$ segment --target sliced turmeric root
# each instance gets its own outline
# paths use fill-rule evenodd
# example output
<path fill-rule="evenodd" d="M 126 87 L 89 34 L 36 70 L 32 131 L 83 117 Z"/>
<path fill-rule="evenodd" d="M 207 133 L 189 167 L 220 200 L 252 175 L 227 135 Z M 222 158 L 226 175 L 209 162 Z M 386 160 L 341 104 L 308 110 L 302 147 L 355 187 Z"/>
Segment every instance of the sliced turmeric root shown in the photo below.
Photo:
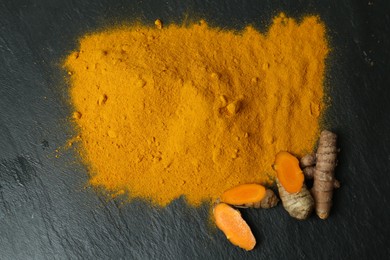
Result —
<path fill-rule="evenodd" d="M 275 160 L 274 168 L 277 173 L 277 177 L 280 183 L 283 187 L 288 193 L 296 193 L 300 191 L 303 185 L 304 179 L 304 175 L 302 171 L 299 166 L 299 162 L 297 158 L 289 153 L 282 151 L 277 154 Z"/>
<path fill-rule="evenodd" d="M 221 197 L 221 201 L 228 204 L 241 207 L 267 208 L 275 207 L 279 200 L 273 192 L 272 190 L 267 189 L 263 186 L 258 184 L 243 184 L 230 189 L 224 192 Z"/>
<path fill-rule="evenodd" d="M 255 236 L 252 233 L 250 228 L 242 217 L 239 211 L 235 209 L 224 203 L 218 203 L 214 208 L 213 213 L 216 225 L 226 236 L 229 241 L 233 244 L 248 251 L 253 249 L 256 244 Z"/>
<path fill-rule="evenodd" d="M 300 168 L 298 159 L 289 153 L 287 152 L 279 152 L 276 156 L 274 167 L 277 173 L 277 184 L 279 192 L 280 197 L 282 201 L 283 206 L 289 214 L 293 217 L 301 220 L 308 218 L 312 211 L 314 206 L 314 201 L 311 194 L 307 189 L 304 183 L 304 174 Z"/>

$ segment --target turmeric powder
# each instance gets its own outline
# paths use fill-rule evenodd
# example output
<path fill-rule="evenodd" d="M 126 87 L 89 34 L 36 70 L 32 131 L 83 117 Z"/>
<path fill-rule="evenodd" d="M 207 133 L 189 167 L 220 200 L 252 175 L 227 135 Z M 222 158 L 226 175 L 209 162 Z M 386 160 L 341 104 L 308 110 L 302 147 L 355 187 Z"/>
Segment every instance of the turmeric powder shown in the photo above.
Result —
<path fill-rule="evenodd" d="M 128 192 L 131 198 L 140 197 L 162 206 L 183 195 L 192 206 L 218 198 L 225 190 L 244 183 L 272 183 L 274 178 L 272 167 L 274 156 L 279 150 L 287 150 L 301 157 L 311 150 L 319 133 L 319 118 L 323 109 L 323 84 L 325 61 L 328 51 L 324 25 L 314 16 L 305 17 L 300 23 L 282 14 L 275 18 L 267 33 L 262 34 L 250 26 L 239 32 L 209 27 L 205 21 L 190 25 L 165 25 L 163 30 L 142 25 L 116 28 L 86 35 L 80 41 L 79 50 L 73 52 L 66 58 L 65 67 L 69 71 L 71 103 L 78 116 L 73 119 L 78 126 L 77 135 L 81 136 L 80 154 L 89 168 L 92 184 L 106 189 L 114 194 L 118 192 Z"/>

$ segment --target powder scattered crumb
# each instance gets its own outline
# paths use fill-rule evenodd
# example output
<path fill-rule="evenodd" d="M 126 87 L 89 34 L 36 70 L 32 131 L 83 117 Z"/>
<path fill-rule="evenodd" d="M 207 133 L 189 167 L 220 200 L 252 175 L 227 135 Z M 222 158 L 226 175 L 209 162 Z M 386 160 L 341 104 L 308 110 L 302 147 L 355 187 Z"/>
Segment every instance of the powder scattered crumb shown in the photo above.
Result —
<path fill-rule="evenodd" d="M 157 29 L 162 29 L 163 25 L 162 21 L 160 19 L 156 19 L 158 20 L 155 20 L 155 25 Z"/>

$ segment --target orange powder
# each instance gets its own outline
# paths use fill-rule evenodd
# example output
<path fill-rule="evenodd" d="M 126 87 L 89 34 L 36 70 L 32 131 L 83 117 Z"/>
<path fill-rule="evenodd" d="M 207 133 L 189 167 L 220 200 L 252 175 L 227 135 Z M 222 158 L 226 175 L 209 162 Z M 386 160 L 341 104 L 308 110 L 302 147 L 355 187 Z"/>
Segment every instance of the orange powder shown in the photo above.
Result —
<path fill-rule="evenodd" d="M 299 156 L 311 150 L 319 133 L 319 118 L 323 109 L 323 84 L 325 61 L 328 51 L 324 26 L 316 17 L 305 17 L 300 24 L 282 14 L 275 18 L 267 34 L 262 34 L 250 26 L 241 32 L 210 28 L 204 21 L 190 26 L 170 25 L 161 29 L 138 26 L 117 28 L 87 35 L 81 39 L 79 49 L 68 56 L 65 63 L 71 79 L 70 94 L 75 113 L 73 117 L 78 127 L 77 134 L 81 136 L 81 154 L 90 171 L 90 184 L 104 188 L 113 193 L 128 192 L 130 197 L 142 197 L 162 206 L 183 195 L 192 206 L 219 197 L 225 190 L 244 183 L 271 184 L 274 177 L 272 166 L 276 153 L 283 149 Z"/>

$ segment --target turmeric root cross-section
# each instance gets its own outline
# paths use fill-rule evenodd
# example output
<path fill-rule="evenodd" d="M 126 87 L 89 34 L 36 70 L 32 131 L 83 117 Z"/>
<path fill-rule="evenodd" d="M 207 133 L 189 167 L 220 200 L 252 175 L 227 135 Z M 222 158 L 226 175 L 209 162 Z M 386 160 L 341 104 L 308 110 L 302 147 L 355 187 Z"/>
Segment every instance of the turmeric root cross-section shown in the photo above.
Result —
<path fill-rule="evenodd" d="M 277 177 L 280 183 L 288 193 L 296 193 L 300 191 L 303 185 L 304 180 L 304 176 L 299 166 L 299 162 L 297 158 L 289 153 L 282 151 L 277 154 L 275 160 L 274 168 L 277 173 Z"/>
<path fill-rule="evenodd" d="M 229 241 L 233 244 L 248 251 L 253 249 L 255 247 L 256 241 L 254 236 L 251 231 L 250 227 L 248 225 L 242 217 L 239 211 L 235 209 L 224 203 L 218 203 L 214 208 L 213 215 L 214 213 L 215 222 L 217 226 L 226 236 Z"/>
<path fill-rule="evenodd" d="M 259 184 L 244 184 L 237 186 L 225 191 L 221 197 L 221 201 L 230 205 L 233 205 L 237 207 L 246 208 L 270 208 L 276 206 L 279 200 L 272 190 L 267 189 L 263 186 Z"/>

